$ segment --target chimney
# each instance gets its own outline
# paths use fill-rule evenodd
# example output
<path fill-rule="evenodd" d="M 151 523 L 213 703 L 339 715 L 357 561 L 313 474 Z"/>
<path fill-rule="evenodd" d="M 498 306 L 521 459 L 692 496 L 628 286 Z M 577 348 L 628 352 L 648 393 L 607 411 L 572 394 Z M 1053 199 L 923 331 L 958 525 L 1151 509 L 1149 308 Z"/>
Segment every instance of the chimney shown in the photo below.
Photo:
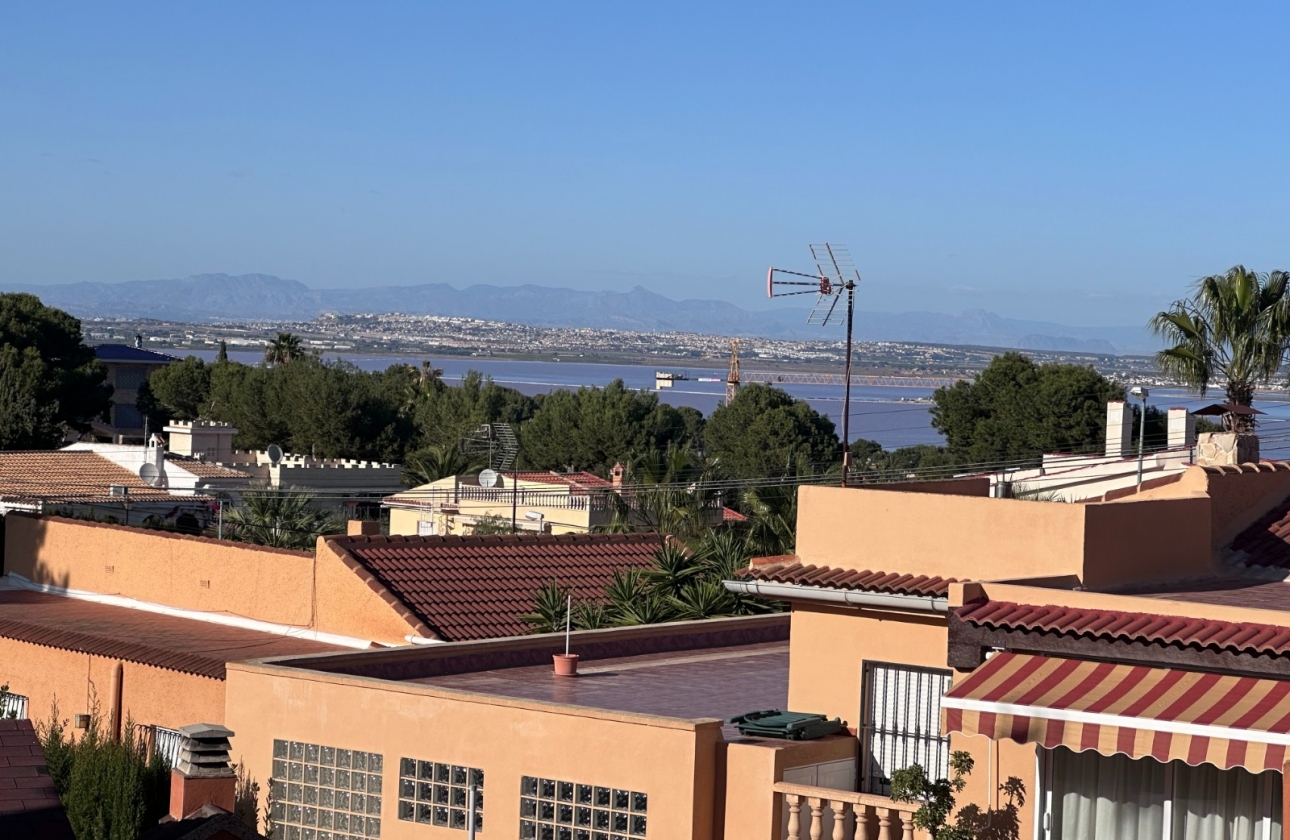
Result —
<path fill-rule="evenodd" d="M 192 724 L 179 730 L 184 737 L 175 767 L 172 771 L 170 816 L 177 820 L 181 820 L 206 805 L 214 805 L 232 814 L 235 804 L 236 776 L 229 763 L 230 738 L 234 733 L 225 727 L 212 724 Z"/>
<path fill-rule="evenodd" d="M 1194 448 L 1197 442 L 1195 417 L 1186 408 L 1178 407 L 1173 407 L 1168 410 L 1167 421 L 1167 444 L 1169 449 L 1178 450 Z"/>
<path fill-rule="evenodd" d="M 1122 400 L 1114 400 L 1107 403 L 1106 440 L 1106 446 L 1105 453 L 1107 457 L 1118 458 L 1123 458 L 1131 454 L 1133 415 L 1132 409 Z"/>
<path fill-rule="evenodd" d="M 381 535 L 381 525 L 380 521 L 366 520 L 348 520 L 347 533 L 350 536 L 377 536 Z"/>
<path fill-rule="evenodd" d="M 611 477 L 612 483 L 615 488 L 621 488 L 622 486 L 625 470 L 624 466 L 620 461 L 611 468 Z"/>

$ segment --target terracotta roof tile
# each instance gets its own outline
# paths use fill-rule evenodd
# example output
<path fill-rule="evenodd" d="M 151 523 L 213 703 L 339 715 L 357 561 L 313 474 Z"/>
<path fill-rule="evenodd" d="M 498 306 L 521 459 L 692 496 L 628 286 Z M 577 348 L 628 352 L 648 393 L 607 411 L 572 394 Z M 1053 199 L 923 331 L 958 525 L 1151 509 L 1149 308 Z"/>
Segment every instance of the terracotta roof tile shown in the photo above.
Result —
<path fill-rule="evenodd" d="M 1290 627 L 1250 623 L 1231 622 L 1139 613 L 1042 605 L 1027 605 L 1001 601 L 979 601 L 966 604 L 956 610 L 957 617 L 968 623 L 992 628 L 1034 630 L 1101 639 L 1153 642 L 1244 653 L 1282 655 L 1290 652 Z"/>
<path fill-rule="evenodd" d="M 173 454 L 166 454 L 167 463 L 172 464 L 200 478 L 231 479 L 241 479 L 249 482 L 252 478 L 249 474 L 214 463 Z"/>
<path fill-rule="evenodd" d="M 802 563 L 794 554 L 754 561 L 754 565 L 742 571 L 740 576 L 745 579 L 786 584 L 896 594 L 943 597 L 947 595 L 949 585 L 957 579 L 877 571 L 841 569 Z"/>
<path fill-rule="evenodd" d="M 0 720 L 0 749 L 7 760 L 0 760 L 0 837 L 36 837 L 54 840 L 72 840 L 73 834 L 47 768 L 38 737 L 31 720 Z"/>
<path fill-rule="evenodd" d="M 517 476 L 520 481 L 538 482 L 556 485 L 566 485 L 575 489 L 583 489 L 613 487 L 612 482 L 586 471 L 563 473 L 552 471 L 521 471 L 509 475 Z"/>
<path fill-rule="evenodd" d="M 25 590 L 0 590 L 0 636 L 33 644 L 116 658 L 216 679 L 224 679 L 226 662 L 270 656 L 338 651 L 340 647 L 307 640 Z"/>
<path fill-rule="evenodd" d="M 190 502 L 201 497 L 172 495 L 167 491 L 154 488 L 142 481 L 137 474 L 90 451 L 12 451 L 0 453 L 0 499 L 15 501 L 107 501 L 119 502 L 121 498 L 110 496 L 110 485 L 128 486 L 131 499 L 138 501 L 169 500 Z"/>
<path fill-rule="evenodd" d="M 519 617 L 533 610 L 535 591 L 554 580 L 579 599 L 600 597 L 616 571 L 632 567 L 643 568 L 651 564 L 660 541 L 657 534 L 564 535 L 380 537 L 335 537 L 328 540 L 354 568 L 371 576 L 370 584 L 406 609 L 433 634 L 448 641 L 492 638 L 525 634 L 529 629 Z"/>
<path fill-rule="evenodd" d="M 1290 569 L 1290 498 L 1266 512 L 1261 518 L 1238 535 L 1228 547 L 1238 554 L 1238 562 L 1248 565 L 1273 567 Z"/>

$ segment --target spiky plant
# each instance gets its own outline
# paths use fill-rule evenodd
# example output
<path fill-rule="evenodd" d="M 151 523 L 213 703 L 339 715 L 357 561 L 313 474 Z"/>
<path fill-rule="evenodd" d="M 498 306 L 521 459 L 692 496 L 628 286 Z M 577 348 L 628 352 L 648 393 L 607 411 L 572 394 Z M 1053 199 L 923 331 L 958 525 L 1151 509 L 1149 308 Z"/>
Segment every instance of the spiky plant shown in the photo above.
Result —
<path fill-rule="evenodd" d="M 1290 275 L 1281 270 L 1262 275 L 1237 265 L 1224 274 L 1205 277 L 1198 281 L 1192 296 L 1153 316 L 1148 327 L 1170 345 L 1155 355 L 1161 371 L 1176 378 L 1194 392 L 1204 395 L 1211 384 L 1222 378 L 1227 402 L 1250 407 L 1256 387 L 1269 385 L 1281 366 L 1290 333 Z M 1253 416 L 1228 414 L 1223 418 L 1226 430 L 1244 432 L 1254 429 Z"/>

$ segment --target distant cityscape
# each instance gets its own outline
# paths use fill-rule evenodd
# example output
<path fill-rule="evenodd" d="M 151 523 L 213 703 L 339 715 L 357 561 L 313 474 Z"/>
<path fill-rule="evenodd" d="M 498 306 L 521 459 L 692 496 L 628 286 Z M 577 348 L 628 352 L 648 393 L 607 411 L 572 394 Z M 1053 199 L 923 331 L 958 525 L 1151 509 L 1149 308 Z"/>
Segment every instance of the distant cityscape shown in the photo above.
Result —
<path fill-rule="evenodd" d="M 302 321 L 233 321 L 206 323 L 127 318 L 86 318 L 82 324 L 90 343 L 129 342 L 142 335 L 146 348 L 171 351 L 214 350 L 223 340 L 230 351 L 259 351 L 281 330 L 297 335 L 308 349 L 330 356 L 378 354 L 500 358 L 714 367 L 724 367 L 730 355 L 730 337 L 692 332 L 654 332 L 582 328 L 539 327 L 473 318 L 388 313 L 348 315 L 330 314 Z M 856 373 L 932 377 L 970 376 L 1007 348 L 864 340 L 855 344 L 854 362 Z M 740 354 L 744 364 L 771 369 L 837 372 L 846 351 L 842 341 L 812 341 L 741 337 Z M 1055 351 L 1024 350 L 1037 361 L 1091 365 L 1106 376 L 1128 383 L 1164 386 L 1175 384 L 1160 375 L 1151 357 Z"/>

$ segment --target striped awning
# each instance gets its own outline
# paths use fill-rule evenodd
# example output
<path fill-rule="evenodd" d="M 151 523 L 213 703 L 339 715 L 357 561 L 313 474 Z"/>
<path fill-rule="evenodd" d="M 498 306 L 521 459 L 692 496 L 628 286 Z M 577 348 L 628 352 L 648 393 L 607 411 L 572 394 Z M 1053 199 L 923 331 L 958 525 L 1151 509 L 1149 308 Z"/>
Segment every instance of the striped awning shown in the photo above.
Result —
<path fill-rule="evenodd" d="M 1159 761 L 1181 760 L 1193 765 L 1208 763 L 1224 769 L 1240 766 L 1252 771 L 1282 770 L 1290 740 L 1290 682 L 1004 652 L 996 654 L 950 690 L 942 700 L 942 724 L 945 731 L 1052 747 L 1064 746 L 1077 751 L 1094 750 L 1107 755 L 1119 753 L 1135 758 L 1152 757 Z"/>

